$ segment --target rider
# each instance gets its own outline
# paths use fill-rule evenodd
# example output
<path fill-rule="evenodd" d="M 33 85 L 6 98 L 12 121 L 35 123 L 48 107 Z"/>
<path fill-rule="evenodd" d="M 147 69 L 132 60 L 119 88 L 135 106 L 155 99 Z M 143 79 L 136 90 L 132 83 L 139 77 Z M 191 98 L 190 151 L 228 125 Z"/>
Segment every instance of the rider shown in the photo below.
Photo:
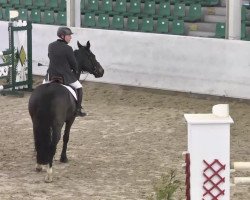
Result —
<path fill-rule="evenodd" d="M 77 93 L 77 108 L 76 115 L 79 116 L 83 117 L 87 115 L 84 111 L 81 110 L 82 106 L 81 107 L 83 93 L 81 84 L 77 79 L 75 74 L 73 73 L 78 71 L 77 61 L 76 60 L 72 47 L 67 44 L 71 41 L 72 36 L 71 35 L 73 34 L 70 28 L 66 27 L 59 27 L 57 31 L 57 35 L 60 39 L 57 40 L 49 44 L 48 51 L 48 56 L 50 61 L 49 66 L 47 73 L 49 77 L 49 80 L 54 79 L 51 77 L 59 77 L 63 78 L 63 81 L 65 85 L 69 85 L 76 89 Z"/>

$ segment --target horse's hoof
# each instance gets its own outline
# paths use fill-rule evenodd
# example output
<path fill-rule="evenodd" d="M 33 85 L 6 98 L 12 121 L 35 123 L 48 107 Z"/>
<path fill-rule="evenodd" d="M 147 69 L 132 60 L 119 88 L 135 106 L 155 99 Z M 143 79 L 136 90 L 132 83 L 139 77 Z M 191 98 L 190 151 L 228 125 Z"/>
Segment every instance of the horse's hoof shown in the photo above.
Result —
<path fill-rule="evenodd" d="M 61 157 L 60 160 L 60 162 L 65 163 L 69 162 L 68 161 L 67 157 Z"/>
<path fill-rule="evenodd" d="M 42 168 L 36 168 L 36 172 L 41 172 L 42 170 Z"/>
<path fill-rule="evenodd" d="M 42 166 L 38 164 L 36 166 L 36 172 L 41 172 L 42 170 Z"/>
<path fill-rule="evenodd" d="M 52 176 L 47 175 L 45 178 L 45 183 L 51 183 L 53 180 Z"/>

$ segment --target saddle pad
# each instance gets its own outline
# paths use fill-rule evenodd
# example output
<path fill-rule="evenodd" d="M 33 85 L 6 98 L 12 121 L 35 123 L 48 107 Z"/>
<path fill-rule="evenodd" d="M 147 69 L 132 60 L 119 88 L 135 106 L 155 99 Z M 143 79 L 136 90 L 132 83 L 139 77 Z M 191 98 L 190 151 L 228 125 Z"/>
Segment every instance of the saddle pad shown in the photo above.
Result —
<path fill-rule="evenodd" d="M 75 91 L 69 86 L 68 86 L 61 84 L 63 86 L 67 88 L 76 100 L 77 100 L 77 96 Z"/>
<path fill-rule="evenodd" d="M 68 89 L 71 94 L 72 94 L 75 99 L 76 100 L 77 100 L 77 96 L 75 91 L 69 86 L 68 86 L 61 84 L 63 86 Z M 44 79 L 42 84 L 46 84 L 51 82 L 52 81 L 48 81 Z"/>

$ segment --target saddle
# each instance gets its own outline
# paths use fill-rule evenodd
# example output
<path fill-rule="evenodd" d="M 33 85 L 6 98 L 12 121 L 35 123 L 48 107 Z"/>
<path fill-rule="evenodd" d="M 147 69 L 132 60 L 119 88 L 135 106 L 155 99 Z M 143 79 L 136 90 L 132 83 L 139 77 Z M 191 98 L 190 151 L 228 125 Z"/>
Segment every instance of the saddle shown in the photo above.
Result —
<path fill-rule="evenodd" d="M 63 77 L 59 76 L 53 76 L 49 78 L 49 80 L 47 79 L 46 81 L 46 78 L 43 82 L 43 84 L 50 83 L 58 83 L 67 88 L 71 94 L 72 94 L 76 101 L 78 100 L 76 90 L 70 86 L 64 84 L 64 80 Z"/>
<path fill-rule="evenodd" d="M 59 83 L 64 85 L 64 81 L 63 77 L 59 76 L 52 76 L 50 81 L 53 83 L 54 82 Z"/>

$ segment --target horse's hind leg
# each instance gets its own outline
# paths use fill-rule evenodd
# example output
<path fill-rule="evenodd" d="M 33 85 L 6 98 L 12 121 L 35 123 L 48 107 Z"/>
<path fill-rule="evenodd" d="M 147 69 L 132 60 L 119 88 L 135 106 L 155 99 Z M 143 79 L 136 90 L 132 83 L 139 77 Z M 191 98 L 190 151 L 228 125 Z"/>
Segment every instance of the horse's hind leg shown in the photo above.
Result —
<path fill-rule="evenodd" d="M 45 182 L 47 183 L 51 183 L 53 181 L 52 170 L 52 163 L 50 163 L 47 168 L 47 173 L 45 178 Z"/>
<path fill-rule="evenodd" d="M 63 139 L 63 149 L 62 149 L 60 161 L 64 163 L 68 162 L 66 151 L 67 151 L 67 144 L 69 140 L 70 129 L 75 119 L 75 116 L 74 118 L 68 121 L 66 121 L 65 129 Z"/>
<path fill-rule="evenodd" d="M 52 142 L 50 152 L 50 157 L 49 164 L 47 166 L 47 173 L 45 178 L 45 182 L 48 183 L 52 182 L 53 181 L 52 170 L 53 159 L 56 151 L 56 147 L 57 143 Z"/>
<path fill-rule="evenodd" d="M 62 125 L 55 125 L 57 126 L 53 127 L 52 139 L 50 147 L 49 160 L 49 162 L 47 170 L 47 174 L 45 178 L 45 182 L 48 183 L 52 182 L 53 178 L 52 173 L 52 169 L 53 159 L 56 151 L 56 147 L 60 139 L 61 135 L 61 133 Z"/>

